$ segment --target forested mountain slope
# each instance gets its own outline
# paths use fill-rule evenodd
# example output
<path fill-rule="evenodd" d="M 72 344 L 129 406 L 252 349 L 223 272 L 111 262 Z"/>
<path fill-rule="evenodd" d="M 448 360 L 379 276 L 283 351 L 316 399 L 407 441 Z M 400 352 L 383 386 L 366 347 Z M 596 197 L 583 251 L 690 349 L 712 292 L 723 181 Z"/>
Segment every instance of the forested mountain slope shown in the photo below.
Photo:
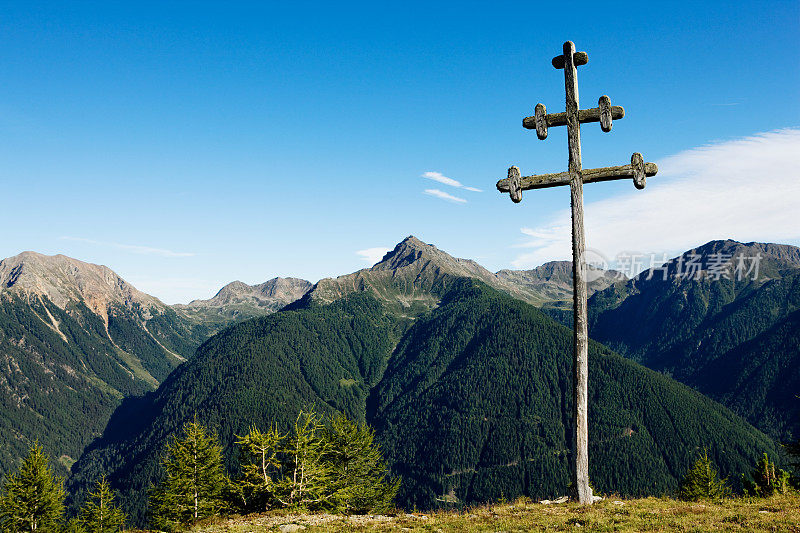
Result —
<path fill-rule="evenodd" d="M 326 415 L 339 411 L 356 420 L 364 420 L 367 394 L 378 381 L 403 327 L 370 294 L 354 294 L 327 306 L 314 305 L 299 311 L 285 311 L 237 324 L 208 340 L 190 361 L 180 367 L 152 394 L 125 402 L 113 416 L 102 438 L 92 445 L 76 466 L 69 487 L 80 494 L 103 472 L 110 473 L 111 482 L 119 490 L 132 518 L 140 523 L 144 519 L 148 488 L 159 473 L 159 455 L 168 439 L 194 416 L 217 431 L 225 445 L 229 466 L 233 464 L 233 443 L 236 435 L 246 434 L 252 423 L 266 429 L 274 421 L 285 430 L 295 419 L 299 410 L 311 407 Z"/>
<path fill-rule="evenodd" d="M 726 404 L 763 430 L 780 439 L 788 439 L 800 431 L 800 380 L 800 332 L 796 313 L 800 307 L 800 248 L 784 245 L 714 241 L 669 261 L 665 280 L 662 271 L 645 272 L 625 283 L 619 283 L 595 294 L 589 301 L 590 337 L 651 368 L 667 373 Z M 758 270 L 739 277 L 735 271 L 742 257 L 748 272 L 752 258 L 760 255 Z M 727 262 L 729 279 L 713 272 L 723 258 Z M 686 276 L 686 266 L 692 261 L 699 265 L 699 275 Z"/>
<path fill-rule="evenodd" d="M 48 454 L 59 459 L 59 470 L 63 475 L 90 441 L 99 435 L 121 398 L 152 390 L 209 335 L 203 326 L 191 326 L 173 310 L 156 299 L 138 291 L 106 267 L 85 263 L 63 256 L 48 256 L 26 252 L 0 262 L 0 475 L 14 469 L 32 441 L 38 439 Z"/>
<path fill-rule="evenodd" d="M 466 502 L 484 501 L 524 494 L 542 498 L 563 494 L 567 483 L 571 402 L 572 333 L 532 307 L 474 282 L 465 282 L 441 306 L 409 330 L 394 353 L 384 377 L 370 398 L 370 418 L 396 472 L 404 476 L 400 499 L 405 505 L 432 506 L 437 499 Z M 706 446 L 725 475 L 745 471 L 761 449 L 774 450 L 770 440 L 724 408 L 671 379 L 622 358 L 601 345 L 590 344 L 590 472 L 593 485 L 599 491 L 629 495 L 658 494 L 673 491 L 697 451 Z"/>
<path fill-rule="evenodd" d="M 255 424 L 265 427 L 273 420 L 285 429 L 300 409 L 312 406 L 327 414 L 338 410 L 374 426 L 394 472 L 404 475 L 401 505 L 435 506 L 437 495 L 468 502 L 522 494 L 557 496 L 566 490 L 571 350 L 571 333 L 533 307 L 472 279 L 442 278 L 441 306 L 410 320 L 398 316 L 392 304 L 377 300 L 370 291 L 355 293 L 325 306 L 306 298 L 305 305 L 235 325 L 209 340 L 153 393 L 138 401 L 129 401 L 116 412 L 105 433 L 79 461 L 69 486 L 79 494 L 102 472 L 107 472 L 135 520 L 143 521 L 148 487 L 158 472 L 158 454 L 171 434 L 193 416 L 219 431 L 230 465 L 235 463 L 234 437 Z M 591 350 L 592 475 L 598 489 L 628 494 L 659 493 L 672 489 L 700 447 L 708 447 L 724 473 L 744 472 L 761 452 L 775 453 L 774 443 L 732 413 L 688 388 L 593 344 Z"/>

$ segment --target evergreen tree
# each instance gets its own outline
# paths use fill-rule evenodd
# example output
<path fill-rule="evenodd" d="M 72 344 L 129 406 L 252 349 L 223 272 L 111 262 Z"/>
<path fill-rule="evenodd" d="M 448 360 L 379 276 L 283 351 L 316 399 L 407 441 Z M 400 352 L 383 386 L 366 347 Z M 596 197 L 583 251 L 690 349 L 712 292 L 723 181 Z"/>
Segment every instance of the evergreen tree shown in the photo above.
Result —
<path fill-rule="evenodd" d="M 296 419 L 292 433 L 288 438 L 283 451 L 285 458 L 283 475 L 274 485 L 274 495 L 281 504 L 288 507 L 311 510 L 323 509 L 329 506 L 330 493 L 333 471 L 330 464 L 324 460 L 331 446 L 323 437 L 320 417 L 312 411 L 307 412 L 301 411 Z"/>
<path fill-rule="evenodd" d="M 365 424 L 359 424 L 348 419 L 341 414 L 334 417 L 324 429 L 324 436 L 330 445 L 325 458 L 331 464 L 333 471 L 332 495 L 330 500 L 333 507 L 337 512 L 356 513 L 382 512 L 392 507 L 399 485 L 399 479 L 391 480 L 387 478 L 387 469 L 382 453 L 374 441 L 374 431 Z"/>
<path fill-rule="evenodd" d="M 165 457 L 162 461 L 164 472 L 164 479 L 151 493 L 151 508 L 153 525 L 159 529 L 174 530 L 184 525 L 192 524 L 201 519 L 218 514 L 224 508 L 223 491 L 228 483 L 222 464 L 221 448 L 215 435 L 210 434 L 196 419 L 184 425 L 182 436 L 174 438 L 167 446 Z"/>
<path fill-rule="evenodd" d="M 749 478 L 743 474 L 742 481 L 745 493 L 750 496 L 763 497 L 767 497 L 776 494 L 783 494 L 788 490 L 789 478 L 789 473 L 781 469 L 777 469 L 775 463 L 770 461 L 768 456 L 765 452 L 757 463 Z"/>
<path fill-rule="evenodd" d="M 730 495 L 730 490 L 726 483 L 726 479 L 720 479 L 716 469 L 708 455 L 707 451 L 704 451 L 702 455 L 697 459 L 684 478 L 681 482 L 678 492 L 678 498 L 689 501 L 694 501 L 704 499 L 720 499 Z"/>
<path fill-rule="evenodd" d="M 88 533 L 79 517 L 74 517 L 68 521 L 66 525 L 63 530 L 63 533 Z"/>
<path fill-rule="evenodd" d="M 80 512 L 80 522 L 87 533 L 116 533 L 123 530 L 125 522 L 125 515 L 116 504 L 114 495 L 104 475 L 97 483 L 94 491 L 89 493 L 89 499 Z"/>
<path fill-rule="evenodd" d="M 243 504 L 243 511 L 256 512 L 267 510 L 276 501 L 273 495 L 275 490 L 275 483 L 282 470 L 282 466 L 279 456 L 282 452 L 286 437 L 279 432 L 276 425 L 266 432 L 261 432 L 257 427 L 253 426 L 245 437 L 238 437 L 236 443 L 242 448 L 243 458 L 241 465 L 241 476 L 238 483 L 239 494 Z"/>
<path fill-rule="evenodd" d="M 12 533 L 21 532 L 52 531 L 59 530 L 64 517 L 64 499 L 65 495 L 62 478 L 54 476 L 39 442 L 35 442 L 17 472 L 8 477 L 0 501 L 0 523 L 4 532 Z"/>
<path fill-rule="evenodd" d="M 792 465 L 794 468 L 795 475 L 791 479 L 792 483 L 795 487 L 800 489 L 800 437 L 796 442 L 786 445 L 786 450 L 788 454 L 792 459 Z"/>
<path fill-rule="evenodd" d="M 792 467 L 794 468 L 794 475 L 792 476 L 790 481 L 795 488 L 800 489 L 800 437 L 798 437 L 796 441 L 784 446 L 787 453 L 790 459 Z M 800 399 L 799 395 L 796 399 Z"/>

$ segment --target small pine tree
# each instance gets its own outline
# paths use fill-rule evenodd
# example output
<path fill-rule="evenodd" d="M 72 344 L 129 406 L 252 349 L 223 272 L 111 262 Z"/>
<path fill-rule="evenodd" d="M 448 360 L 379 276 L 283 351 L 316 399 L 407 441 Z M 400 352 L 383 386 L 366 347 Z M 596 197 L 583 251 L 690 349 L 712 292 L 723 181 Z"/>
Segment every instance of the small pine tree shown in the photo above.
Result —
<path fill-rule="evenodd" d="M 97 483 L 94 491 L 89 493 L 89 499 L 80 511 L 80 522 L 87 533 L 117 533 L 123 530 L 126 516 L 116 504 L 114 495 L 104 475 Z"/>
<path fill-rule="evenodd" d="M 730 492 L 725 479 L 720 479 L 716 469 L 708 455 L 707 451 L 704 451 L 695 462 L 689 470 L 680 484 L 678 495 L 680 499 L 689 501 L 721 499 L 729 496 Z"/>
<path fill-rule="evenodd" d="M 399 485 L 399 480 L 388 479 L 386 465 L 380 450 L 374 442 L 374 432 L 365 424 L 359 424 L 349 420 L 343 415 L 337 415 L 327 424 L 323 432 L 325 438 L 330 445 L 324 459 L 332 464 L 333 476 L 332 494 L 330 500 L 334 510 L 346 513 L 367 513 L 384 512 L 392 507 Z"/>
<path fill-rule="evenodd" d="M 267 510 L 275 501 L 274 495 L 276 478 L 281 474 L 282 468 L 280 457 L 286 436 L 281 434 L 275 425 L 268 432 L 261 432 L 257 427 L 253 426 L 245 437 L 237 437 L 237 444 L 241 447 L 244 459 L 241 464 L 241 476 L 239 480 L 238 487 L 244 510 L 251 512 L 259 512 Z"/>
<path fill-rule="evenodd" d="M 69 520 L 63 530 L 63 533 L 87 533 L 87 531 L 84 527 L 82 522 L 78 516 Z"/>
<path fill-rule="evenodd" d="M 770 461 L 768 456 L 765 452 L 757 463 L 755 468 L 751 473 L 750 478 L 742 474 L 742 482 L 745 493 L 750 496 L 761 497 L 767 497 L 777 494 L 784 494 L 788 490 L 789 478 L 789 473 L 781 469 L 777 469 L 775 463 Z"/>
<path fill-rule="evenodd" d="M 228 483 L 223 467 L 221 448 L 215 435 L 210 434 L 196 419 L 184 425 L 182 436 L 174 438 L 167 446 L 165 456 L 162 462 L 164 477 L 162 481 L 151 493 L 151 503 L 152 523 L 157 528 L 170 531 L 220 513 L 224 506 L 223 492 Z"/>
<path fill-rule="evenodd" d="M 64 500 L 65 494 L 62 478 L 54 476 L 49 466 L 47 458 L 38 442 L 35 442 L 17 472 L 9 476 L 4 486 L 3 493 L 0 499 L 0 522 L 3 531 L 8 533 L 46 531 L 55 531 L 60 529 L 64 516 Z"/>
<path fill-rule="evenodd" d="M 284 506 L 296 509 L 319 510 L 329 506 L 330 490 L 333 472 L 330 464 L 324 460 L 329 450 L 330 445 L 322 436 L 323 427 L 319 416 L 312 411 L 306 412 L 301 411 L 297 418 L 292 432 L 289 436 L 283 449 L 284 460 L 283 476 L 274 483 L 274 497 Z"/>

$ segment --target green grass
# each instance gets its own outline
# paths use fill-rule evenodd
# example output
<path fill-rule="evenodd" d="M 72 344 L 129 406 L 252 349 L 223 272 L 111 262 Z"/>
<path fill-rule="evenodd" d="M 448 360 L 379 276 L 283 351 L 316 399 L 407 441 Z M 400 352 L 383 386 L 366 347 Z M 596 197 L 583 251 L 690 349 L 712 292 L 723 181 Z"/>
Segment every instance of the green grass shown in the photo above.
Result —
<path fill-rule="evenodd" d="M 454 532 L 503 531 L 670 531 L 771 531 L 800 532 L 800 494 L 795 493 L 765 499 L 737 498 L 714 502 L 684 502 L 667 498 L 651 498 L 623 500 L 610 497 L 592 506 L 585 507 L 575 504 L 543 505 L 524 498 L 511 503 L 480 506 L 461 511 L 407 514 L 403 512 L 390 516 L 286 515 L 274 513 L 220 520 L 215 523 L 197 526 L 190 531 L 197 533 L 234 533 L 279 531 L 280 525 L 295 524 L 305 526 L 304 532 L 407 531 Z"/>

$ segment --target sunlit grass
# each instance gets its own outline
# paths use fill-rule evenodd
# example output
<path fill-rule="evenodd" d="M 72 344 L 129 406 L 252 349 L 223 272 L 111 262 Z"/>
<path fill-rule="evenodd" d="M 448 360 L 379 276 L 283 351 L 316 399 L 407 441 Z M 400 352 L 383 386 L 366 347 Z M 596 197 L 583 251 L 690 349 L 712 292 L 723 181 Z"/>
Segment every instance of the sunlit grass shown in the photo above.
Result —
<path fill-rule="evenodd" d="M 684 502 L 667 498 L 651 498 L 623 500 L 612 496 L 592 506 L 585 507 L 575 504 L 542 505 L 527 499 L 520 499 L 510 503 L 479 506 L 457 512 L 442 511 L 430 513 L 398 513 L 391 516 L 355 516 L 267 514 L 223 520 L 193 529 L 197 533 L 233 533 L 279 531 L 280 526 L 294 524 L 305 527 L 304 532 L 393 531 L 469 532 L 480 531 L 671 531 L 783 531 L 800 533 L 800 494 L 794 493 L 765 499 L 737 498 L 714 502 Z"/>

